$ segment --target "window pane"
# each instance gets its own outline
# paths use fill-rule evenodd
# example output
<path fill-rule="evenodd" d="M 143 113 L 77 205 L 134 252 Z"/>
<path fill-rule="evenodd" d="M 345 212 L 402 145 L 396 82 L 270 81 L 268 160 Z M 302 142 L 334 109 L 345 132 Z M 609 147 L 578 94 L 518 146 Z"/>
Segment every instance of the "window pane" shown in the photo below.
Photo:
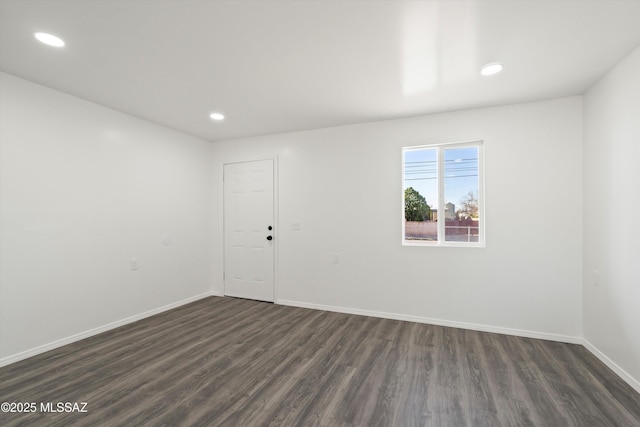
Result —
<path fill-rule="evenodd" d="M 478 201 L 479 191 L 478 165 L 479 165 L 478 147 L 444 149 L 444 195 L 445 205 L 444 209 L 445 227 L 445 241 L 479 242 L 479 205 Z"/>
<path fill-rule="evenodd" d="M 438 196 L 438 178 L 437 151 L 434 147 L 429 149 L 404 150 L 404 210 L 405 216 L 404 220 L 405 240 L 422 241 L 438 241 L 436 215 Z"/>

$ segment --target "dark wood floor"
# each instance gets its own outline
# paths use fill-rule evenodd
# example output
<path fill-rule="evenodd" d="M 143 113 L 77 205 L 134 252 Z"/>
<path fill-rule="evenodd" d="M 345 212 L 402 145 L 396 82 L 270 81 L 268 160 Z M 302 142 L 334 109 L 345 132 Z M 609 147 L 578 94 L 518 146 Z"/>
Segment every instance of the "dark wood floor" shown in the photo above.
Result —
<path fill-rule="evenodd" d="M 81 425 L 134 426 L 388 426 L 640 426 L 640 395 L 581 346 L 406 322 L 280 306 L 246 300 L 211 297 L 99 335 L 0 369 L 0 401 L 37 403 L 39 412 L 27 414 L 0 413 L 1 426 L 64 426 Z M 87 402 L 86 413 L 40 413 L 40 402 Z"/>

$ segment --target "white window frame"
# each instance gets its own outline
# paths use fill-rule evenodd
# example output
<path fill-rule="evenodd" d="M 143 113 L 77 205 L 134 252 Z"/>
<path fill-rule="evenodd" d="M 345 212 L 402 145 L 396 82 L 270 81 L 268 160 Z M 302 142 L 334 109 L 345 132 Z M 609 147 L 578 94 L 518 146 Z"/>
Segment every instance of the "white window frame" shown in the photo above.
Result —
<path fill-rule="evenodd" d="M 401 214 L 402 222 L 401 237 L 403 246 L 452 247 L 468 247 L 483 248 L 486 246 L 485 223 L 485 202 L 484 179 L 484 143 L 481 139 L 472 141 L 445 143 L 402 147 L 402 195 Z M 465 148 L 470 147 L 478 147 L 478 242 L 467 242 L 445 241 L 445 220 L 437 220 L 437 229 L 438 241 L 432 241 L 409 240 L 405 239 L 405 209 L 404 190 L 406 186 L 405 181 L 405 152 L 427 149 L 436 149 L 436 153 L 438 162 L 437 178 L 438 194 L 438 215 L 444 214 L 445 199 L 444 184 L 444 152 L 446 149 Z"/>

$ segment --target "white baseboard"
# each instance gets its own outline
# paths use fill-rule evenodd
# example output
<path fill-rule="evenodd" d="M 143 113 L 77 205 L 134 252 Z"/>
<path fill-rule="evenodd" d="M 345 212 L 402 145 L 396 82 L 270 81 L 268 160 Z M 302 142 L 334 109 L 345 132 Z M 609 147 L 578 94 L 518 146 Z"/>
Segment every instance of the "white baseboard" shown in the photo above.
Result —
<path fill-rule="evenodd" d="M 0 367 L 8 365 L 51 350 L 119 327 L 181 306 L 210 296 L 223 296 L 215 291 L 211 291 L 182 300 L 126 318 L 64 338 L 9 356 L 0 359 Z"/>
<path fill-rule="evenodd" d="M 277 300 L 277 304 L 342 313 L 359 315 L 428 324 L 472 330 L 539 339 L 568 343 L 575 344 L 583 344 L 583 339 L 579 337 L 508 328 L 479 324 L 453 321 L 409 315 L 349 308 L 308 303 L 304 302 L 285 300 Z"/>
<path fill-rule="evenodd" d="M 619 376 L 639 393 L 640 393 L 640 381 L 632 376 L 607 356 L 594 345 L 586 339 L 582 339 L 582 345 Z"/>

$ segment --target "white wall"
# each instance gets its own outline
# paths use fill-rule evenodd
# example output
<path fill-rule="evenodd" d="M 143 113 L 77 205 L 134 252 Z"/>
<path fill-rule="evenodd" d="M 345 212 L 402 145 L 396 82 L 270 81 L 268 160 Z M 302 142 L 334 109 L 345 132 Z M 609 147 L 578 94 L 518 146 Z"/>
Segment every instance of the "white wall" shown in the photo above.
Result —
<path fill-rule="evenodd" d="M 584 338 L 599 352 L 623 370 L 623 374 L 640 392 L 640 272 L 638 265 L 640 258 L 640 139 L 640 48 L 638 48 L 590 89 L 585 96 L 584 105 L 585 122 L 584 181 L 585 188 L 584 201 Z M 599 283 L 596 287 L 594 271 L 599 271 Z"/>
<path fill-rule="evenodd" d="M 281 303 L 379 313 L 445 324 L 462 324 L 467 327 L 576 341 L 582 334 L 581 290 L 582 279 L 582 97 L 573 97 L 549 101 L 491 108 L 214 143 L 214 200 L 222 201 L 222 163 L 278 155 L 279 170 L 278 281 L 276 298 Z M 401 146 L 479 139 L 485 141 L 486 201 L 486 248 L 401 247 Z M 222 206 L 213 212 L 214 262 L 220 269 L 213 286 L 222 292 Z M 293 219 L 303 222 L 301 231 L 290 230 Z M 339 252 L 342 263 L 332 264 L 332 253 Z"/>
<path fill-rule="evenodd" d="M 1 207 L 0 214 L 0 360 L 6 362 L 60 340 L 171 304 L 198 296 L 209 291 L 211 284 L 210 250 L 211 176 L 210 144 L 74 97 L 1 73 L 0 78 Z M 140 270 L 129 271 L 130 257 L 138 257 Z M 170 246 L 163 245 L 162 238 L 170 236 Z"/>

